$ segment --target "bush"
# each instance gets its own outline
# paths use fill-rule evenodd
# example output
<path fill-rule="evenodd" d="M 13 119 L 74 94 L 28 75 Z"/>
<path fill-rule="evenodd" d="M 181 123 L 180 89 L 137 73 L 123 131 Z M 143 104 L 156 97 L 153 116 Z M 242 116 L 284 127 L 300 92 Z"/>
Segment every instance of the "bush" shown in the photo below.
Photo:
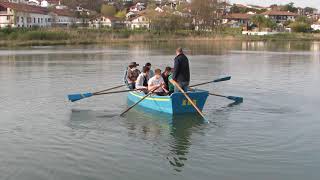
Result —
<path fill-rule="evenodd" d="M 65 40 L 70 38 L 70 35 L 68 33 L 64 32 L 60 32 L 42 31 L 30 31 L 19 35 L 19 39 L 26 40 Z"/>
<path fill-rule="evenodd" d="M 294 32 L 309 32 L 311 30 L 311 26 L 308 24 L 304 22 L 294 22 L 289 25 L 289 26 L 292 30 Z"/>

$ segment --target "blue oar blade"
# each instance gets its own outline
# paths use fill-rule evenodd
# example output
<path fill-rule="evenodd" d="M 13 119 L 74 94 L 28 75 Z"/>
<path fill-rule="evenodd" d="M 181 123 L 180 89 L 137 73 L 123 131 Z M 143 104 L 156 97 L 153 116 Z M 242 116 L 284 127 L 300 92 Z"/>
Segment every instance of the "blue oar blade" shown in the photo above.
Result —
<path fill-rule="evenodd" d="M 93 94 L 91 93 L 86 93 L 82 94 L 74 94 L 68 95 L 68 97 L 69 101 L 73 102 L 86 98 L 93 96 Z"/>
<path fill-rule="evenodd" d="M 218 82 L 227 81 L 231 79 L 231 76 L 227 76 L 229 77 L 226 77 L 214 80 L 213 82 Z"/>
<path fill-rule="evenodd" d="M 228 96 L 227 98 L 234 101 L 238 103 L 242 103 L 243 102 L 243 98 L 241 97 L 232 96 Z"/>

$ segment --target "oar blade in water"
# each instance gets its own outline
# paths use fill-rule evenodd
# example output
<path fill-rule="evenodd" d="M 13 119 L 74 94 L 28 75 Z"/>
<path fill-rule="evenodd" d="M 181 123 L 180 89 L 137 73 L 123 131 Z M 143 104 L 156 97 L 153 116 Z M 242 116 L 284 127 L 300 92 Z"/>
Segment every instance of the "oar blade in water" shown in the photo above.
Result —
<path fill-rule="evenodd" d="M 86 93 L 82 94 L 74 94 L 68 95 L 68 97 L 69 101 L 73 102 L 78 101 L 82 99 L 87 98 L 93 96 L 93 94 L 91 93 Z"/>
<path fill-rule="evenodd" d="M 231 79 L 231 76 L 226 77 L 222 78 L 212 81 L 215 82 L 227 81 Z"/>
<path fill-rule="evenodd" d="M 227 98 L 234 101 L 238 103 L 242 103 L 243 102 L 243 98 L 241 97 L 232 96 L 228 96 Z"/>

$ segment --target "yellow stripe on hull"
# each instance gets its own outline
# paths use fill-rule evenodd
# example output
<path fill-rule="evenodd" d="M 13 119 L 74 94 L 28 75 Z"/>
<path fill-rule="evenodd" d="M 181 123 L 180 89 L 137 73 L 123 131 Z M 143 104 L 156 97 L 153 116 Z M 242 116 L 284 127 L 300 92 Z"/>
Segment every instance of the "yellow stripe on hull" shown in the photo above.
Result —
<path fill-rule="evenodd" d="M 171 99 L 169 98 L 158 98 L 148 97 L 145 99 L 155 101 L 159 101 L 164 102 L 171 101 Z M 139 98 L 143 98 L 145 96 L 141 96 L 133 92 L 130 92 L 130 94 L 134 96 Z"/>

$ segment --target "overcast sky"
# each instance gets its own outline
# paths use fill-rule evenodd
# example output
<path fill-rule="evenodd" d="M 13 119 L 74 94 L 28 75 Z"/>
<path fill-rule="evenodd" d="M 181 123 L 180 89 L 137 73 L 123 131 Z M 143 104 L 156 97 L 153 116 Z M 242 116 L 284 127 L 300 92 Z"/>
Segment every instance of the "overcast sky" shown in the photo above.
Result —
<path fill-rule="evenodd" d="M 296 6 L 306 7 L 307 6 L 312 7 L 316 7 L 314 8 L 320 9 L 320 0 L 229 0 L 229 1 L 231 4 L 236 3 L 254 4 L 259 5 L 263 5 L 280 4 L 286 4 L 292 2 L 294 2 Z"/>

